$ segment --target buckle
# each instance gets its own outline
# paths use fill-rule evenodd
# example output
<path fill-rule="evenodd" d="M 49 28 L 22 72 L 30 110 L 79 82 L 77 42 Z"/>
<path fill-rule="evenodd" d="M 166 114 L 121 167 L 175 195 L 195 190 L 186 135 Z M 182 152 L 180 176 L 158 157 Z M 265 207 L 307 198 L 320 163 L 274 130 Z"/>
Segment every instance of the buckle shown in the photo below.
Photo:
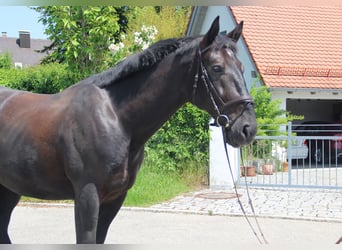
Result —
<path fill-rule="evenodd" d="M 227 115 L 219 115 L 218 117 L 217 115 L 216 122 L 217 124 L 222 127 L 228 128 L 230 125 L 230 120 Z"/>

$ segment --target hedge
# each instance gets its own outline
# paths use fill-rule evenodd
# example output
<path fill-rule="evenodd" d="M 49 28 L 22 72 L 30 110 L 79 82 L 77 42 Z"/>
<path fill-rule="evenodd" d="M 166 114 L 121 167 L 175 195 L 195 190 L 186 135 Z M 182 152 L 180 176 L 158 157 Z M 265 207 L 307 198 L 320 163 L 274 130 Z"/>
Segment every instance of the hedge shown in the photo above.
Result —
<path fill-rule="evenodd" d="M 65 65 L 61 64 L 49 64 L 47 65 L 42 65 L 21 69 L 12 68 L 10 69 L 0 69 L 0 85 L 16 89 L 24 90 L 33 92 L 38 93 L 42 93 L 49 94 L 56 93 L 62 90 L 71 85 L 75 82 L 73 74 L 67 70 Z"/>

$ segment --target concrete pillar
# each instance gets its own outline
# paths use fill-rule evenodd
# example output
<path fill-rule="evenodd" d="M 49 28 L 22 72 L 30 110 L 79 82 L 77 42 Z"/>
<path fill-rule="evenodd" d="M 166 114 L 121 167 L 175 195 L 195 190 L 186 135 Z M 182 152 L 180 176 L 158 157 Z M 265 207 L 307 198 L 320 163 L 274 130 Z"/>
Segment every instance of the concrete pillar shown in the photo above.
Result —
<path fill-rule="evenodd" d="M 229 167 L 225 153 L 223 142 L 222 129 L 219 127 L 210 126 L 210 134 L 209 157 L 210 157 L 209 164 L 209 183 L 210 189 L 215 190 L 231 190 L 234 186 L 230 172 Z M 239 149 L 234 148 L 228 144 L 228 153 L 232 169 L 235 182 L 236 182 L 239 171 Z"/>

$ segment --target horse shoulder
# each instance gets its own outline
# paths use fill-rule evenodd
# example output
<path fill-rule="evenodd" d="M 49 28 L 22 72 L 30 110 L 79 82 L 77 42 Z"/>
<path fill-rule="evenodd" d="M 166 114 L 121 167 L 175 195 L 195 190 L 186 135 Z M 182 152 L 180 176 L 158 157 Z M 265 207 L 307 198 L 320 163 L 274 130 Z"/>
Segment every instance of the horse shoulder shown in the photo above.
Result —
<path fill-rule="evenodd" d="M 106 93 L 95 86 L 78 86 L 66 93 L 73 96 L 69 106 L 59 130 L 60 143 L 60 147 L 63 151 L 66 166 L 68 174 L 71 178 L 76 179 L 87 173 L 94 176 L 105 176 L 115 173 L 122 172 L 127 160 L 130 139 L 123 128 L 118 117 L 114 107 L 111 104 L 110 99 Z"/>

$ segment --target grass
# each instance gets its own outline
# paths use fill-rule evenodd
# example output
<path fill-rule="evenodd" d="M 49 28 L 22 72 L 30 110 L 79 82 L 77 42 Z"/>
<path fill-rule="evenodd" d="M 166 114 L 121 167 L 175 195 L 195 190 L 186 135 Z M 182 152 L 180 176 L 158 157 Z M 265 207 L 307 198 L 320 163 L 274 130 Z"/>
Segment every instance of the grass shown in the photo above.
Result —
<path fill-rule="evenodd" d="M 178 194 L 190 191 L 191 188 L 182 180 L 178 174 L 174 173 L 166 173 L 151 171 L 146 167 L 143 167 L 138 174 L 137 179 L 135 184 L 129 191 L 126 199 L 123 206 L 139 206 L 146 207 L 172 198 L 178 195 Z"/>
<path fill-rule="evenodd" d="M 135 184 L 129 191 L 123 206 L 134 206 L 147 207 L 170 199 L 180 194 L 194 190 L 202 183 L 205 175 L 203 168 L 196 168 L 193 164 L 189 163 L 189 167 L 181 174 L 174 172 L 165 172 L 151 168 L 148 164 L 144 165 L 139 172 Z M 73 201 L 68 200 L 50 201 L 37 199 L 29 197 L 22 197 L 20 201 L 31 202 L 44 202 L 73 203 Z"/>
<path fill-rule="evenodd" d="M 136 206 L 147 207 L 170 199 L 182 193 L 188 192 L 196 189 L 203 183 L 206 178 L 205 169 L 204 167 L 199 167 L 194 163 L 187 163 L 184 171 L 180 174 L 176 172 L 167 172 L 159 170 L 155 170 L 148 163 L 143 165 L 142 169 L 139 171 L 136 182 L 133 187 L 129 191 L 127 197 L 124 203 L 125 206 Z"/>
<path fill-rule="evenodd" d="M 44 200 L 36 198 L 29 197 L 25 196 L 22 196 L 20 200 L 21 202 L 25 202 L 40 203 L 73 203 L 73 201 L 71 200 Z"/>

